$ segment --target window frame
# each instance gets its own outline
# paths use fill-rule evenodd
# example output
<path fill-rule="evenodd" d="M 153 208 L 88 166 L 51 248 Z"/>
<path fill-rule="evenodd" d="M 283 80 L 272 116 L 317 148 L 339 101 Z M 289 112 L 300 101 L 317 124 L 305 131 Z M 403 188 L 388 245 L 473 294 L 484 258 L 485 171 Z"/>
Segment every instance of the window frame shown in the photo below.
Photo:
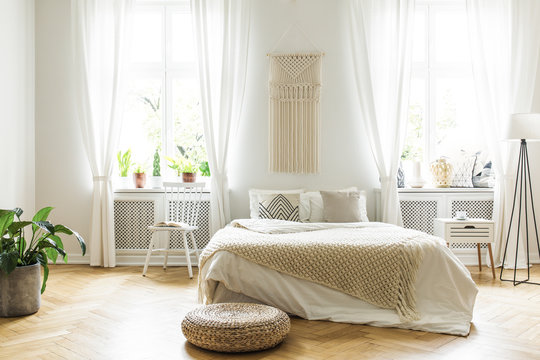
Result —
<path fill-rule="evenodd" d="M 178 13 L 191 14 L 190 0 L 170 0 L 162 1 L 136 0 L 133 7 L 133 14 L 155 12 L 160 14 L 162 24 L 161 57 L 161 62 L 137 62 L 130 58 L 127 67 L 127 79 L 131 80 L 140 79 L 155 79 L 161 81 L 161 102 L 164 106 L 160 107 L 161 123 L 161 162 L 162 176 L 166 175 L 173 176 L 174 171 L 168 167 L 164 157 L 168 156 L 176 159 L 178 153 L 174 139 L 173 87 L 173 81 L 177 79 L 185 79 L 198 81 L 199 77 L 197 60 L 189 61 L 172 61 L 172 16 Z"/>
<path fill-rule="evenodd" d="M 463 79 L 472 78 L 473 75 L 471 62 L 436 62 L 436 44 L 437 40 L 436 23 L 435 13 L 445 11 L 466 11 L 466 4 L 464 0 L 417 0 L 415 3 L 415 17 L 418 11 L 424 13 L 424 29 L 425 33 L 424 44 L 424 57 L 423 61 L 411 61 L 411 83 L 415 80 L 419 80 L 423 82 L 425 91 L 424 98 L 424 115 L 422 120 L 423 132 L 423 143 L 424 149 L 422 161 L 425 166 L 429 168 L 429 163 L 437 157 L 436 148 L 437 94 L 436 90 L 437 82 L 442 79 Z"/>

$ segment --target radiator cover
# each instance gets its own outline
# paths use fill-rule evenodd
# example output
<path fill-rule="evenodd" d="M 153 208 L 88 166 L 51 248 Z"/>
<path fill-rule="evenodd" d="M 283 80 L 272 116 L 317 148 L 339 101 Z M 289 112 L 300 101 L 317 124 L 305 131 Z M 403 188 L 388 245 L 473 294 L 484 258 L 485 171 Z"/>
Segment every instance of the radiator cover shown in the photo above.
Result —
<path fill-rule="evenodd" d="M 148 250 L 151 236 L 148 226 L 152 225 L 156 222 L 165 220 L 165 214 L 163 214 L 163 204 L 164 198 L 163 193 L 140 194 L 135 195 L 125 194 L 117 195 L 114 201 L 114 223 L 115 245 L 117 252 L 123 255 L 128 255 L 132 254 L 137 255 L 144 251 Z M 199 249 L 204 249 L 210 240 L 210 201 L 207 195 L 201 201 L 197 225 L 200 228 L 194 232 L 196 242 Z M 171 248 L 179 248 L 183 249 L 183 244 L 179 232 L 171 232 L 170 244 Z M 169 212 L 173 204 L 168 204 Z"/>

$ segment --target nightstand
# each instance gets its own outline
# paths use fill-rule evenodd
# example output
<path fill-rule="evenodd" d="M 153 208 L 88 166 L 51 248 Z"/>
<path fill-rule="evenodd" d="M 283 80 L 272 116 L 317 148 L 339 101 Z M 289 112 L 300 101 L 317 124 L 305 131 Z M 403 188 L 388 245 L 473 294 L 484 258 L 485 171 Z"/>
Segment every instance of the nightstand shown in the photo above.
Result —
<path fill-rule="evenodd" d="M 459 220 L 448 218 L 436 218 L 434 221 L 434 235 L 444 238 L 450 248 L 451 248 L 453 243 L 460 243 L 477 244 L 478 260 L 479 270 L 482 271 L 480 244 L 487 244 L 490 259 L 493 278 L 495 278 L 495 272 L 491 245 L 494 241 L 494 223 L 492 220 L 478 219 L 473 219 Z"/>

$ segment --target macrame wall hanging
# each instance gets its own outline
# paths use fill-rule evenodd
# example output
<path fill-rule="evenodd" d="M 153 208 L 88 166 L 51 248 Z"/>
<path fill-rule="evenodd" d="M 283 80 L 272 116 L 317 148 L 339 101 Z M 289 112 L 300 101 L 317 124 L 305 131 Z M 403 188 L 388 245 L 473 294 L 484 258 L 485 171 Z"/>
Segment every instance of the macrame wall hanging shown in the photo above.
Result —
<path fill-rule="evenodd" d="M 269 167 L 270 172 L 293 173 L 318 173 L 320 169 L 320 102 L 323 52 L 307 52 L 305 53 L 274 53 L 268 54 L 270 59 L 269 84 Z"/>

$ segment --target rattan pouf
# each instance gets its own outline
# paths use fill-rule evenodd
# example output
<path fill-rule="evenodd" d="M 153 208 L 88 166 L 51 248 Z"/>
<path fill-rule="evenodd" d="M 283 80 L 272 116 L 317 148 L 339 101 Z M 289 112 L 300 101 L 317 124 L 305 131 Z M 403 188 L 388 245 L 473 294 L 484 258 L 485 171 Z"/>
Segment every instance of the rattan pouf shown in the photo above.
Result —
<path fill-rule="evenodd" d="M 245 352 L 263 350 L 276 346 L 283 341 L 290 329 L 290 320 L 286 313 L 270 306 L 247 303 L 222 303 L 203 306 L 188 313 L 182 322 L 182 332 L 189 342 L 201 348 L 221 352 Z"/>

